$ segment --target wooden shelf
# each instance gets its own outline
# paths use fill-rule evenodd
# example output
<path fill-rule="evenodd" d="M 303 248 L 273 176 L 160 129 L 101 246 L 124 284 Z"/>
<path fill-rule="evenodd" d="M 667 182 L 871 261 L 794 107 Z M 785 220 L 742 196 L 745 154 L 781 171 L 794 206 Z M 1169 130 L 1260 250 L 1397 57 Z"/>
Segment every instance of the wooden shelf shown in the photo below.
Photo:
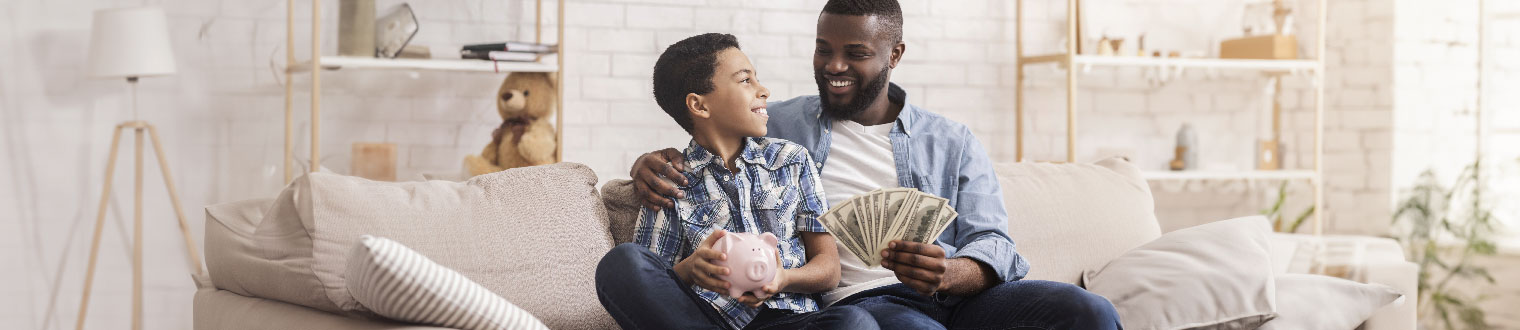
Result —
<path fill-rule="evenodd" d="M 474 72 L 491 73 L 528 72 L 554 72 L 558 71 L 558 66 L 552 63 L 532 62 L 515 62 L 457 59 L 393 59 L 365 57 L 321 56 L 321 65 L 324 69 L 329 70 L 349 69 L 354 70 L 403 70 L 426 71 Z M 303 61 L 287 67 L 287 71 L 293 73 L 309 72 L 311 68 L 311 61 Z"/>
<path fill-rule="evenodd" d="M 1270 72 L 1299 71 L 1314 71 L 1318 69 L 1318 62 L 1314 60 L 1271 60 L 1237 59 L 1193 58 L 1159 58 L 1155 57 L 1079 55 L 1074 58 L 1074 62 L 1079 65 L 1126 67 L 1196 68 L 1250 70 Z M 1055 55 L 1029 56 L 1020 58 L 1020 65 L 1026 65 L 1046 63 L 1063 63 L 1068 56 L 1064 54 L 1053 54 Z"/>
<path fill-rule="evenodd" d="M 1313 170 L 1254 170 L 1232 171 L 1189 170 L 1187 171 L 1143 171 L 1142 176 L 1148 181 L 1176 181 L 1199 180 L 1211 180 L 1215 181 L 1226 180 L 1243 180 L 1247 181 L 1266 180 L 1315 180 L 1317 176 Z"/>
<path fill-rule="evenodd" d="M 310 79 L 309 163 L 308 170 L 321 169 L 321 152 L 322 92 L 322 77 L 324 71 L 345 69 L 358 70 L 428 71 L 489 73 L 528 72 L 547 72 L 558 78 L 564 70 L 566 49 L 539 58 L 554 57 L 553 63 L 533 62 L 503 62 L 457 59 L 387 59 L 368 57 L 327 56 L 322 54 L 323 19 L 323 1 L 310 1 L 310 19 L 309 56 L 307 61 L 299 61 L 296 56 L 296 0 L 285 0 L 286 16 L 285 68 L 284 141 L 284 182 L 291 182 L 297 173 L 294 165 L 295 139 L 295 74 L 303 74 Z M 543 0 L 533 2 L 533 43 L 544 42 L 544 26 L 556 26 L 552 40 L 565 41 L 566 0 L 554 0 L 554 23 L 545 25 Z M 566 88 L 560 86 L 554 96 L 561 109 L 554 112 L 556 162 L 562 161 L 564 144 L 564 95 Z M 313 66 L 319 66 L 326 70 L 316 70 Z"/>
<path fill-rule="evenodd" d="M 1320 56 L 1312 59 L 1276 60 L 1197 58 L 1164 58 L 1156 57 L 1079 55 L 1076 41 L 1081 41 L 1083 34 L 1078 34 L 1081 23 L 1079 0 L 1066 0 L 1066 18 L 1064 22 L 1064 43 L 1058 53 L 1026 56 L 1022 33 L 1015 34 L 1015 47 L 1013 56 L 1018 62 L 1014 87 L 1014 110 L 1015 160 L 1025 161 L 1024 137 L 1029 126 L 1025 119 L 1025 94 L 1028 66 L 1038 64 L 1055 64 L 1057 69 L 1063 69 L 1065 105 L 1066 162 L 1075 162 L 1081 120 L 1077 110 L 1079 102 L 1083 97 L 1080 82 L 1083 72 L 1095 66 L 1120 67 L 1134 67 L 1160 71 L 1160 80 L 1167 80 L 1170 75 L 1185 78 L 1180 73 L 1186 69 L 1196 69 L 1208 71 L 1227 70 L 1262 73 L 1267 76 L 1307 74 L 1317 81 L 1309 88 L 1314 92 L 1306 97 L 1313 99 L 1313 144 L 1303 150 L 1312 150 L 1312 167 L 1306 170 L 1262 171 L 1247 170 L 1231 171 L 1146 171 L 1141 174 L 1147 181 L 1230 180 L 1244 180 L 1254 185 L 1255 180 L 1308 180 L 1313 187 L 1313 205 L 1323 208 L 1325 198 L 1323 174 L 1324 148 L 1325 84 L 1317 82 L 1324 79 L 1326 46 L 1327 0 L 1315 0 L 1313 41 L 1305 49 Z M 1023 31 L 1026 25 L 1024 0 L 1015 0 L 1014 26 Z M 1323 235 L 1324 223 L 1324 212 L 1314 212 L 1313 235 Z M 1274 97 L 1272 110 L 1274 131 L 1279 130 L 1280 106 Z M 1272 90 L 1281 95 L 1281 80 L 1274 82 Z"/>

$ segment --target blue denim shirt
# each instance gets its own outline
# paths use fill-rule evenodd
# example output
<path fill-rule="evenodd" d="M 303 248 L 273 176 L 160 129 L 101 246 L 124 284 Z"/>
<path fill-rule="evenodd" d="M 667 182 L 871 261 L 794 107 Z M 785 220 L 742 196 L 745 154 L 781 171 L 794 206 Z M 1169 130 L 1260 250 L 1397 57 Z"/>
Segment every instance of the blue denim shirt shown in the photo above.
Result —
<path fill-rule="evenodd" d="M 1030 266 L 1015 250 L 1015 244 L 1007 234 L 1007 215 L 1000 187 L 987 152 L 966 126 L 908 103 L 905 91 L 895 84 L 890 84 L 887 93 L 891 100 L 904 105 L 889 134 L 899 186 L 912 188 L 947 199 L 960 216 L 938 238 L 937 242 L 950 258 L 964 257 L 976 260 L 991 267 L 1002 281 L 1018 281 L 1028 273 Z M 829 119 L 821 116 L 821 101 L 818 95 L 809 95 L 769 104 L 768 137 L 790 140 L 807 148 L 820 172 L 827 167 L 831 134 Z"/>

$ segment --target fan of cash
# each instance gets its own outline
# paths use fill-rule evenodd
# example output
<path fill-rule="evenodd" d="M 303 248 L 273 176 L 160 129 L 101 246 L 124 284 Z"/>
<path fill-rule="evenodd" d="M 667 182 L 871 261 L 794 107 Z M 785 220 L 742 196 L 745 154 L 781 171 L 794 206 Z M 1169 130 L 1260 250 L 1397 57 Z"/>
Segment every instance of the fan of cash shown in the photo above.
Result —
<path fill-rule="evenodd" d="M 892 240 L 900 240 L 931 244 L 958 214 L 944 199 L 914 189 L 898 188 L 876 190 L 850 199 L 833 206 L 822 218 L 821 222 L 834 237 L 869 267 L 880 265 L 881 258 L 880 253 Z"/>

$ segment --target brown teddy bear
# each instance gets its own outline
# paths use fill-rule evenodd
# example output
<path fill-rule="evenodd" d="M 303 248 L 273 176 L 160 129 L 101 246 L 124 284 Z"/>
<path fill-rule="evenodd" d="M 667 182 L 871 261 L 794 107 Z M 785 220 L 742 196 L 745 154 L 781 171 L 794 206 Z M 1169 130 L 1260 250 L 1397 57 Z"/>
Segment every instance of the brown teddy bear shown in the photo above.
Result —
<path fill-rule="evenodd" d="M 548 73 L 513 72 L 507 76 L 499 89 L 496 101 L 499 115 L 505 120 L 492 134 L 492 140 L 479 155 L 470 155 L 465 159 L 466 167 L 472 176 L 496 172 L 508 169 L 554 163 L 556 156 L 556 135 L 551 115 L 558 110 L 556 77 Z"/>

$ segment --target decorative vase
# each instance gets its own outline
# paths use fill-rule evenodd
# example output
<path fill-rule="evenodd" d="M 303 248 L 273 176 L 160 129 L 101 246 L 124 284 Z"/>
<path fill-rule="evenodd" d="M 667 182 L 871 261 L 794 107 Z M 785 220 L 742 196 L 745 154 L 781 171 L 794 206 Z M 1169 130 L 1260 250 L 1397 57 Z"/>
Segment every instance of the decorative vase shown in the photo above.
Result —
<path fill-rule="evenodd" d="M 339 9 L 340 13 L 338 45 L 338 53 L 342 56 L 348 56 L 371 57 L 375 56 L 375 22 L 376 12 L 374 0 L 341 0 Z"/>
<path fill-rule="evenodd" d="M 1176 154 L 1170 164 L 1170 168 L 1175 171 L 1190 170 L 1196 169 L 1198 165 L 1197 154 L 1198 147 L 1196 133 L 1190 125 L 1185 122 L 1178 131 L 1176 139 Z"/>

